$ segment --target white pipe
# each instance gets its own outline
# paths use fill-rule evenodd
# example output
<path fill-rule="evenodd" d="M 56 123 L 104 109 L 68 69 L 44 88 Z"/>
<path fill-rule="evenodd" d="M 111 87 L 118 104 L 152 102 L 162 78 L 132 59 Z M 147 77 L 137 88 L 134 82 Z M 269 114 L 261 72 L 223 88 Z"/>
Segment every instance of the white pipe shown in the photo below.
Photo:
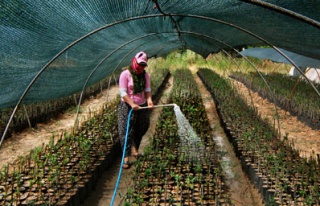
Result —
<path fill-rule="evenodd" d="M 155 105 L 152 107 L 147 106 L 145 107 L 141 107 L 138 109 L 149 109 L 161 107 L 167 107 L 172 106 L 176 108 L 177 106 L 178 108 L 177 104 L 164 104 L 162 105 Z"/>

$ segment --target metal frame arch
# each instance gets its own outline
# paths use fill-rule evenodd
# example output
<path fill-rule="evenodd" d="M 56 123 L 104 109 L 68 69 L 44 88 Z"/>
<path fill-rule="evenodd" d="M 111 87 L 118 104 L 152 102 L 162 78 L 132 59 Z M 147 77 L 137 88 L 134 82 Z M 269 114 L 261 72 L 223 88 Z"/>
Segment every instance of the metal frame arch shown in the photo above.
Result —
<path fill-rule="evenodd" d="M 3 133 L 0 142 L 0 149 L 2 144 L 2 143 L 7 133 L 10 124 L 11 124 L 13 117 L 21 103 L 24 98 L 30 89 L 31 87 L 44 71 L 48 68 L 50 64 L 60 56 L 66 51 L 78 43 L 92 35 L 100 31 L 109 27 L 113 26 L 130 21 L 142 19 L 147 18 L 162 16 L 162 14 L 152 14 L 154 15 L 139 16 L 126 19 L 109 24 L 105 25 L 94 30 L 79 38 L 67 46 L 58 53 L 49 61 L 44 65 L 34 77 L 24 91 L 16 104 Z"/>
<path fill-rule="evenodd" d="M 222 49 L 220 50 L 227 55 L 232 61 L 236 66 L 237 68 L 237 70 L 241 71 L 242 69 L 238 63 L 238 62 L 234 60 L 234 56 L 233 58 L 232 55 L 229 54 L 226 50 Z M 249 95 L 251 99 L 251 105 L 254 105 L 253 100 L 252 93 L 251 95 L 251 90 L 248 88 L 247 88 Z M 254 69 L 258 70 L 255 66 Z M 245 59 L 244 57 L 245 61 L 247 61 L 246 57 Z M 239 53 L 238 51 L 237 53 Z M 233 49 L 234 51 L 234 48 Z"/>
<path fill-rule="evenodd" d="M 129 55 L 130 54 L 132 54 L 132 51 L 138 48 L 140 46 L 137 46 L 137 47 L 133 49 L 133 50 L 123 57 L 122 58 L 119 62 L 115 67 L 115 69 L 111 72 L 113 73 L 117 70 L 119 66 Z M 160 52 L 162 50 L 161 48 Z"/>
<path fill-rule="evenodd" d="M 91 77 L 95 72 L 102 64 L 104 62 L 113 54 L 123 47 L 133 42 L 141 39 L 148 36 L 155 35 L 155 33 L 151 33 L 134 39 L 121 45 L 111 52 L 100 61 L 94 68 L 88 76 L 84 83 L 83 87 L 80 94 L 77 108 L 76 117 L 74 127 L 77 124 L 78 116 L 80 108 L 80 107 L 82 100 L 83 93 L 86 87 L 88 82 Z"/>
<path fill-rule="evenodd" d="M 124 60 L 125 59 L 127 58 L 130 53 L 131 55 L 133 50 L 130 52 L 121 59 L 115 68 L 112 73 L 113 73 L 117 70 L 119 66 Z M 140 46 L 137 47 L 133 49 L 136 49 Z M 160 52 L 162 50 L 161 48 Z"/>
<path fill-rule="evenodd" d="M 266 80 L 261 73 L 250 60 L 238 51 L 231 46 L 225 43 L 220 40 L 213 38 L 209 36 L 193 32 L 185 31 L 181 31 L 181 33 L 191 34 L 194 35 L 198 35 L 203 36 L 216 41 L 220 43 L 225 45 L 233 50 L 237 53 L 241 55 L 258 73 L 259 75 L 263 80 L 267 87 L 270 92 L 272 92 L 272 91 L 269 85 Z M 277 119 L 278 127 L 279 135 L 280 133 L 280 123 L 278 110 L 275 103 L 275 108 Z M 273 101 L 276 102 L 275 98 Z"/>
<path fill-rule="evenodd" d="M 226 51 L 222 49 L 222 51 L 228 55 L 236 65 L 239 71 L 241 71 L 241 68 L 237 61 L 235 61 L 233 57 Z M 247 90 L 249 94 L 251 100 L 251 104 L 254 105 L 252 94 L 250 89 L 248 87 Z M 279 123 L 280 119 L 278 118 L 280 118 L 278 113 L 277 108 L 275 108 L 277 120 L 278 126 L 279 128 L 279 124 L 281 123 Z M 247 58 L 243 58 L 245 59 L 246 62 L 247 60 Z M 250 62 L 249 64 L 251 65 Z"/>
<path fill-rule="evenodd" d="M 113 71 L 113 74 L 118 68 L 118 67 L 124 60 L 125 59 L 130 55 L 128 54 L 132 55 L 133 50 L 138 49 L 136 48 L 141 47 L 139 46 L 135 48 L 121 59 Z M 168 43 L 171 42 L 173 41 L 169 41 Z"/>
<path fill-rule="evenodd" d="M 320 93 L 315 86 L 305 75 L 302 71 L 288 56 L 275 46 L 263 38 L 256 34 L 241 27 L 225 21 L 209 17 L 194 15 L 180 15 L 172 14 L 170 15 L 177 16 L 181 16 L 193 18 L 197 18 L 207 20 L 216 22 L 224 24 L 230 26 L 248 34 L 260 40 L 277 51 L 277 52 L 285 58 L 295 67 L 296 67 L 300 74 L 304 77 L 305 77 L 309 84 L 311 85 L 318 95 L 320 98 Z"/>
<path fill-rule="evenodd" d="M 199 33 L 187 31 L 179 31 L 183 34 L 188 34 L 200 36 L 207 37 L 205 38 L 211 39 L 220 43 L 228 47 L 233 50 L 237 53 L 241 55 L 259 74 L 260 76 L 264 81 L 270 91 L 272 91 L 267 82 L 260 72 L 253 64 L 250 60 L 248 60 L 246 56 L 242 55 L 240 52 L 235 49 L 230 45 L 229 45 L 222 41 L 206 35 Z M 228 54 L 229 57 L 229 53 L 228 53 L 222 49 L 220 50 L 222 50 Z M 292 60 L 288 57 L 290 61 L 294 63 L 295 64 Z M 222 48 L 218 46 L 216 46 L 219 48 Z M 239 65 L 236 66 L 239 68 Z M 205 40 L 204 37 L 203 40 Z M 115 68 L 114 72 L 116 70 Z M 167 32 L 162 32 L 165 33 Z M 123 58 L 122 61 L 124 60 Z M 212 43 L 211 41 L 210 43 Z"/>
<path fill-rule="evenodd" d="M 126 22 L 141 19 L 155 17 L 163 16 L 163 14 L 151 14 L 153 15 L 139 16 L 133 17 L 102 26 L 97 29 L 92 31 L 76 40 L 70 44 L 53 57 L 37 74 L 32 80 L 29 84 L 26 89 L 21 96 L 16 105 L 12 113 L 1 138 L 0 144 L 0 148 L 6 134 L 9 126 L 17 109 L 21 103 L 27 93 L 30 89 L 33 84 L 50 64 L 56 59 L 63 53 L 70 48 L 84 39 L 102 30 L 115 25 Z M 257 38 L 264 42 L 273 48 L 290 62 L 292 63 L 288 57 L 276 47 L 271 45 L 269 42 L 257 35 L 243 28 L 228 22 L 209 17 L 202 16 L 196 15 L 192 15 L 172 14 L 168 14 L 171 16 L 180 16 L 185 17 L 196 18 L 213 21 L 230 26 Z M 306 79 L 312 86 L 315 90 L 319 96 L 320 96 L 319 92 L 314 85 L 310 80 L 306 78 L 304 74 L 297 65 L 293 64 L 297 69 Z"/>
<path fill-rule="evenodd" d="M 220 43 L 223 44 L 231 49 L 242 56 L 245 60 L 249 62 L 252 67 L 257 71 L 268 87 L 269 90 L 272 91 L 265 79 L 255 66 L 250 62 L 251 61 L 247 59 L 246 56 L 243 55 L 238 51 L 232 47 L 232 46 L 225 43 L 220 40 L 214 38 L 206 35 L 201 34 L 194 32 L 185 31 L 181 31 L 181 33 L 196 35 L 204 36 L 205 37 L 209 39 L 211 39 Z"/>
<path fill-rule="evenodd" d="M 125 46 L 133 42 L 141 39 L 146 38 L 150 36 L 156 35 L 164 33 L 169 33 L 167 32 L 164 32 L 160 33 L 150 33 L 139 37 L 125 43 L 121 45 L 111 52 L 100 61 L 94 68 L 88 76 L 83 86 L 83 88 L 80 95 L 78 104 L 77 109 L 75 124 L 74 125 L 76 126 L 78 118 L 78 116 L 82 99 L 83 93 L 86 87 L 89 80 L 94 73 L 101 65 L 104 61 L 105 61 L 112 55 L 120 49 Z M 133 52 L 136 48 L 130 52 L 126 55 L 126 57 Z M 117 68 L 124 59 L 122 59 L 122 61 L 115 67 Z M 137 48 L 141 46 L 140 44 Z M 171 35 L 170 37 L 172 37 Z M 170 42 L 172 42 L 171 40 Z"/>
<path fill-rule="evenodd" d="M 142 45 L 137 46 L 137 47 L 133 49 L 125 55 L 124 56 L 115 67 L 115 68 L 112 73 L 114 73 L 116 69 L 117 70 L 119 66 L 129 55 L 129 54 L 132 55 L 133 51 L 134 51 Z M 78 106 L 76 119 L 74 124 L 74 128 L 75 128 L 78 122 L 77 123 L 78 115 L 80 106 L 81 98 L 82 98 L 81 96 L 79 100 L 79 104 Z M 160 33 L 155 33 L 143 36 L 138 39 L 142 38 L 146 38 L 148 36 L 152 35 L 156 35 L 164 33 L 170 33 L 177 34 L 173 32 L 164 32 Z M 95 67 L 99 67 L 103 61 L 104 61 L 108 58 L 106 57 Z M 174 41 L 169 41 L 168 43 L 172 42 L 176 42 Z M 106 55 L 109 57 L 110 57 L 111 54 Z M 162 47 L 164 47 L 163 44 Z M 133 42 L 132 40 L 131 42 Z M 115 52 L 114 50 L 113 52 Z M 89 76 L 88 78 L 90 78 Z"/>

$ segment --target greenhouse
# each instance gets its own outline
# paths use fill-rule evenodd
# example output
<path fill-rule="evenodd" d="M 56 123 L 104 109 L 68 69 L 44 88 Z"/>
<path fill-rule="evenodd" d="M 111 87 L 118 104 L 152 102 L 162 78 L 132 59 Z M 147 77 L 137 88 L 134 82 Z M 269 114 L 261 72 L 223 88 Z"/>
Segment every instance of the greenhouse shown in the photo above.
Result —
<path fill-rule="evenodd" d="M 320 12 L 320 2 L 307 0 L 278 1 L 274 0 L 198 0 L 194 1 L 178 0 L 3 0 L 0 4 L 0 116 L 0 205 L 198 205 L 320 205 Z M 153 106 L 144 108 L 140 105 L 138 111 L 146 110 L 150 116 L 150 126 L 143 136 L 139 150 L 139 156 L 130 156 L 130 168 L 125 169 L 127 154 L 125 149 L 130 126 L 133 121 L 134 107 L 130 108 L 126 137 L 123 141 L 119 129 L 120 102 L 125 100 L 120 87 L 122 72 L 134 68 L 131 64 L 142 56 L 134 56 L 143 51 L 147 56 L 147 66 L 145 70 L 150 77 Z"/>

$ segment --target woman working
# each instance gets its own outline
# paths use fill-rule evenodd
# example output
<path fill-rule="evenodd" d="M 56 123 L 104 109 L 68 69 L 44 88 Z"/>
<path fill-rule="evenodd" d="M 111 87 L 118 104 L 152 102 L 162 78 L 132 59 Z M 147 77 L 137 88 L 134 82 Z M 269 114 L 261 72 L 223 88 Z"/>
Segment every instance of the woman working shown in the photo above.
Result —
<path fill-rule="evenodd" d="M 139 154 L 138 150 L 143 136 L 149 128 L 150 121 L 149 116 L 149 110 L 145 109 L 139 110 L 140 108 L 145 106 L 152 107 L 154 106 L 152 99 L 151 87 L 149 74 L 145 70 L 148 61 L 147 54 L 142 51 L 138 53 L 133 58 L 130 66 L 120 74 L 119 85 L 119 90 L 121 99 L 119 109 L 118 125 L 120 141 L 123 150 L 126 149 L 124 161 L 123 168 L 126 169 L 130 168 L 129 158 L 131 155 L 136 158 L 137 158 Z M 128 139 L 126 148 L 123 149 L 127 130 L 128 115 L 131 109 L 133 110 L 130 120 L 130 126 L 128 134 Z"/>

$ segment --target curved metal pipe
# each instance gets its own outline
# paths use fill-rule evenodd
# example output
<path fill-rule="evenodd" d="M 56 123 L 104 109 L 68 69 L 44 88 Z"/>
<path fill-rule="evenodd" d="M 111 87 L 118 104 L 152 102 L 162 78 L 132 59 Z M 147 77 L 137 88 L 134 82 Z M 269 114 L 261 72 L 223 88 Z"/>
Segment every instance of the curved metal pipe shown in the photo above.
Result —
<path fill-rule="evenodd" d="M 195 15 L 180 15 L 172 14 L 172 16 L 184 16 L 186 17 L 197 18 L 212 21 L 224 24 L 230 26 L 248 34 L 260 40 L 277 51 L 277 52 L 289 61 L 292 65 L 296 67 L 296 68 L 302 76 L 304 76 L 310 85 L 311 85 L 318 95 L 320 98 L 320 93 L 315 86 L 306 76 L 302 70 L 296 65 L 294 61 L 293 61 L 284 53 L 279 49 L 269 42 L 263 38 L 258 35 L 251 32 L 241 27 L 228 22 L 222 21 L 224 20 L 220 20 L 213 18 Z"/>
<path fill-rule="evenodd" d="M 120 49 L 129 44 L 133 42 L 149 36 L 155 35 L 157 33 L 152 33 L 134 39 L 123 44 L 115 49 L 102 59 L 95 67 L 88 76 L 84 84 L 81 92 L 80 95 L 77 108 L 76 117 L 74 126 L 76 126 L 78 122 L 78 117 L 83 94 L 88 82 L 91 77 L 100 66 L 105 61 L 113 54 Z"/>
<path fill-rule="evenodd" d="M 128 53 L 122 57 L 122 58 L 115 67 L 115 69 L 111 72 L 113 73 L 117 70 L 119 66 L 129 55 L 129 54 L 132 55 L 132 52 L 138 48 L 139 46 L 140 48 L 140 45 L 135 48 L 131 50 L 132 51 Z M 160 51 L 166 46 L 162 45 Z M 171 42 L 170 40 L 169 44 Z"/>
<path fill-rule="evenodd" d="M 233 57 L 226 51 L 223 49 L 222 50 L 230 59 L 231 57 L 231 59 L 236 65 L 239 71 L 241 71 L 241 68 L 237 61 L 235 61 Z M 251 103 L 251 105 L 254 105 L 254 103 L 251 91 L 248 87 L 247 89 L 250 97 Z M 279 115 L 277 114 L 277 110 L 275 110 L 276 112 L 277 118 L 279 118 Z M 258 70 L 258 68 L 254 67 L 255 70 Z M 247 61 L 246 57 L 245 60 Z"/>
<path fill-rule="evenodd" d="M 180 32 L 190 34 L 203 36 L 205 37 L 216 41 L 228 47 L 233 50 L 237 53 L 241 55 L 258 73 L 261 78 L 262 78 L 268 89 L 272 94 L 272 91 L 268 83 L 261 73 L 254 65 L 250 60 L 238 51 L 231 46 L 225 43 L 220 40 L 218 40 L 209 36 L 208 36 L 201 34 L 193 32 L 186 31 L 182 31 Z M 275 103 L 275 105 L 274 105 L 277 118 L 278 128 L 279 129 L 278 131 L 280 134 L 280 123 L 278 110 Z M 276 103 L 276 100 L 275 97 L 273 101 Z"/>
<path fill-rule="evenodd" d="M 155 17 L 162 16 L 161 14 L 154 14 L 156 15 L 151 15 L 134 17 L 123 20 L 109 24 L 103 26 L 97 29 L 92 31 L 76 40 L 63 49 L 57 54 L 48 62 L 44 65 L 31 81 L 19 99 L 10 117 L 2 135 L 0 142 L 0 149 L 2 144 L 2 143 L 7 133 L 9 127 L 16 112 L 22 101 L 30 89 L 31 87 L 44 71 L 48 68 L 50 64 L 54 61 L 66 51 L 78 43 L 92 35 L 100 31 L 109 27 L 114 26 L 118 24 L 123 23 L 134 20 L 138 20 L 139 19 Z"/>
<path fill-rule="evenodd" d="M 225 51 L 229 57 L 229 58 L 233 59 L 232 60 L 236 65 L 239 71 L 241 71 L 240 65 L 239 65 L 237 61 L 235 61 L 233 57 L 230 54 Z M 247 90 L 249 94 L 251 102 L 251 105 L 254 106 L 254 102 L 252 94 L 251 89 L 250 90 L 247 86 Z M 275 105 L 275 114 L 277 118 L 278 127 L 280 128 L 280 117 L 278 113 L 278 111 Z M 254 68 L 258 73 L 258 68 L 254 67 Z M 246 62 L 247 60 L 247 58 L 243 58 L 245 59 Z M 252 64 L 249 65 L 252 66 Z"/>
<path fill-rule="evenodd" d="M 78 123 L 78 119 L 80 107 L 82 100 L 83 93 L 89 80 L 93 74 L 103 62 L 107 60 L 110 56 L 123 47 L 137 40 L 139 40 L 153 35 L 157 35 L 160 33 L 151 33 L 137 38 L 125 43 L 114 50 L 101 60 L 91 72 L 87 78 L 85 82 L 79 98 L 77 109 L 75 122 L 74 124 L 74 128 L 76 127 Z M 116 67 L 117 68 L 123 60 L 137 48 L 141 46 L 142 45 L 140 45 L 133 49 L 120 61 Z M 169 42 L 171 42 L 170 40 Z"/>
<path fill-rule="evenodd" d="M 319 29 L 320 29 L 320 24 L 319 22 L 305 16 L 298 13 L 284 8 L 276 5 L 258 0 L 242 0 L 240 1 L 246 2 L 260 6 L 277 12 L 280 13 L 290 16 L 296 19 L 300 20 L 313 26 Z"/>

